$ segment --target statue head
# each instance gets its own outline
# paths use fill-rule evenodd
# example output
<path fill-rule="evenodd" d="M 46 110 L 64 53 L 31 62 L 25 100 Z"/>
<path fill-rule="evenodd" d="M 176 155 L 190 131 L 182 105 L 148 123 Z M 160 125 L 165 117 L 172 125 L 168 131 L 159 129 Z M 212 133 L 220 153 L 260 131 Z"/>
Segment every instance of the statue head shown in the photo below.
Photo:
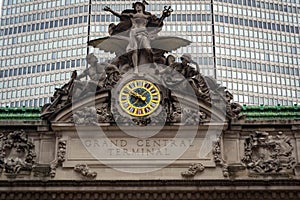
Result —
<path fill-rule="evenodd" d="M 109 23 L 108 30 L 109 35 L 112 35 L 113 33 L 113 32 L 117 26 L 115 25 L 117 24 L 111 23 L 110 25 Z"/>
<path fill-rule="evenodd" d="M 105 68 L 106 74 L 109 75 L 113 73 L 114 72 L 119 72 L 119 70 L 115 65 L 111 64 L 107 64 Z"/>
<path fill-rule="evenodd" d="M 171 55 L 169 55 L 167 56 L 166 65 L 169 66 L 175 62 L 175 56 Z"/>
<path fill-rule="evenodd" d="M 90 55 L 89 53 L 86 57 L 86 59 L 87 63 L 92 64 L 93 63 L 97 63 L 98 61 L 97 57 L 92 53 Z"/>
<path fill-rule="evenodd" d="M 137 11 L 141 10 L 143 13 L 145 10 L 145 4 L 141 2 L 136 2 L 132 4 L 132 8 L 133 7 L 135 11 Z"/>
<path fill-rule="evenodd" d="M 188 53 L 184 53 L 181 57 L 181 59 L 182 63 L 186 63 L 187 64 L 188 63 L 192 63 L 193 61 L 191 56 L 192 55 Z"/>

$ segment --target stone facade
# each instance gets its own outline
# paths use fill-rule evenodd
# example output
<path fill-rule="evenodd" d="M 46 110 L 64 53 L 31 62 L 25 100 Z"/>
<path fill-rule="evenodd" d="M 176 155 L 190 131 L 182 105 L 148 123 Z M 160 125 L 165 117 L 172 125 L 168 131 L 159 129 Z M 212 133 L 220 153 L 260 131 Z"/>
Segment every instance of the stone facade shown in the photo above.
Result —
<path fill-rule="evenodd" d="M 30 199 L 38 197 L 44 199 L 156 199 L 253 199 L 263 197 L 267 199 L 300 199 L 299 134 L 300 120 L 276 119 L 235 119 L 227 124 L 212 123 L 197 125 L 166 125 L 152 137 L 135 139 L 123 133 L 129 130 L 122 130 L 114 124 L 104 124 L 100 125 L 102 129 L 115 146 L 108 148 L 104 141 L 94 138 L 94 134 L 98 133 L 99 126 L 81 124 L 76 126 L 64 116 L 67 113 L 59 115 L 61 121 L 32 120 L 34 121 L 6 120 L 0 121 L 1 143 L 1 192 L 0 199 Z M 219 136 L 209 141 L 211 146 L 205 155 L 200 155 L 201 147 L 207 139 L 207 130 L 217 131 L 222 130 Z M 184 153 L 170 163 L 165 164 L 172 151 L 178 150 L 180 146 L 186 147 Z M 142 157 L 132 159 L 117 148 L 139 151 L 143 149 Z M 113 159 L 103 157 L 98 159 L 92 147 L 99 151 L 107 151 Z M 153 163 L 153 148 L 159 148 L 169 142 L 171 145 L 159 151 L 157 159 Z M 174 138 L 174 133 L 180 128 L 185 133 L 186 137 Z M 142 129 L 146 133 L 156 128 L 147 126 Z M 196 130 L 193 138 L 189 133 Z M 147 168 L 145 172 L 141 170 Z"/>
<path fill-rule="evenodd" d="M 233 101 L 233 95 L 215 80 L 200 73 L 200 67 L 187 52 L 180 56 L 181 62 L 175 62 L 176 58 L 168 53 L 190 44 L 190 41 L 173 36 L 162 37 L 158 35 L 162 28 L 164 19 L 170 16 L 173 10 L 170 6 L 165 6 L 160 18 L 145 10 L 146 1 L 133 3 L 133 8 L 117 13 L 107 6 L 103 9 L 122 19 L 119 24 L 111 24 L 109 28 L 110 36 L 89 41 L 87 44 L 108 52 L 115 53 L 116 57 L 109 61 L 100 64 L 94 54 L 87 55 L 88 66 L 79 76 L 75 70 L 71 76 L 71 80 L 56 90 L 49 104 L 45 104 L 42 109 L 10 108 L 0 108 L 0 199 L 164 199 L 261 199 L 300 199 L 299 151 L 300 139 L 299 135 L 300 123 L 299 106 L 290 107 L 282 110 L 278 107 L 268 108 L 268 112 L 262 107 L 256 108 L 258 115 L 253 115 L 250 107 L 244 107 Z"/>

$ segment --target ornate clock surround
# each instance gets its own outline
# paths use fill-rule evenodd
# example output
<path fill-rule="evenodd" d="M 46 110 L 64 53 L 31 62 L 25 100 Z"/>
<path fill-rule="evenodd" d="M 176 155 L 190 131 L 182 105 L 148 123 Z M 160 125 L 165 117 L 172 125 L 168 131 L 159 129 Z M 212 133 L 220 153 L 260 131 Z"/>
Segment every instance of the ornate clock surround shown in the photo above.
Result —
<path fill-rule="evenodd" d="M 159 106 L 161 98 L 160 92 L 157 86 L 150 81 L 145 79 L 134 79 L 124 84 L 119 93 L 119 97 L 118 102 L 119 106 L 123 109 L 123 111 L 132 116 L 137 117 L 143 117 L 147 116 L 151 114 L 157 110 Z"/>

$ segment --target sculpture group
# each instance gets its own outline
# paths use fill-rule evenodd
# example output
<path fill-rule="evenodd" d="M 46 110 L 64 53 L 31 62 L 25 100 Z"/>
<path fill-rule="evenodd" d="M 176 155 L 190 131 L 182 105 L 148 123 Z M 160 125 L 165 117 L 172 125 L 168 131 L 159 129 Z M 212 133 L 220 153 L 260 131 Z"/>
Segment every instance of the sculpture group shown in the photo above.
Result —
<path fill-rule="evenodd" d="M 57 109 L 61 109 L 73 102 L 95 94 L 100 91 L 107 90 L 111 90 L 114 86 L 128 75 L 141 77 L 145 72 L 145 66 L 151 70 L 152 75 L 158 81 L 161 86 L 164 97 L 162 103 L 168 115 L 168 121 L 177 121 L 182 116 L 184 112 L 188 112 L 202 121 L 205 115 L 204 113 L 200 112 L 192 114 L 188 109 L 183 109 L 179 107 L 178 101 L 174 95 L 174 91 L 180 92 L 188 96 L 192 93 L 194 93 L 197 99 L 205 103 L 210 104 L 213 96 L 224 104 L 226 108 L 227 115 L 234 118 L 240 114 L 232 110 L 238 110 L 239 106 L 231 103 L 232 95 L 223 88 L 212 78 L 203 76 L 200 72 L 200 66 L 194 61 L 189 53 L 185 53 L 178 59 L 170 53 L 177 49 L 189 45 L 191 41 L 177 37 L 164 37 L 157 35 L 162 29 L 164 19 L 170 16 L 173 11 L 170 6 L 165 6 L 160 18 L 146 11 L 147 1 L 133 3 L 132 9 L 127 9 L 119 13 L 106 6 L 104 10 L 120 18 L 120 22 L 116 24 L 113 23 L 109 25 L 109 36 L 93 40 L 88 42 L 89 45 L 111 53 L 115 53 L 116 57 L 103 63 L 99 63 L 97 57 L 92 53 L 85 58 L 90 66 L 79 75 L 74 70 L 71 80 L 66 84 L 60 88 L 56 88 L 56 90 L 50 104 L 45 105 L 42 112 L 42 117 L 46 118 L 53 114 Z M 108 113 L 99 118 L 118 118 L 114 116 L 107 117 Z M 187 92 L 186 87 L 188 85 L 192 88 L 192 92 Z M 104 110 L 111 110 L 114 108 L 105 108 Z M 84 81 L 83 77 L 88 77 Z M 183 117 L 186 119 L 191 117 Z"/>
<path fill-rule="evenodd" d="M 127 170 L 133 162 L 132 168 L 136 171 L 144 167 L 143 162 L 149 160 L 146 164 L 148 168 L 156 168 L 155 164 L 172 160 L 172 165 L 168 166 L 157 174 L 167 175 L 179 180 L 180 175 L 186 179 L 183 183 L 189 183 L 188 179 L 196 179 L 190 182 L 197 183 L 198 175 L 204 174 L 203 179 L 213 175 L 216 181 L 223 180 L 219 177 L 222 172 L 224 177 L 244 182 L 243 175 L 281 178 L 283 176 L 292 176 L 295 172 L 299 172 L 294 148 L 298 141 L 292 137 L 299 128 L 293 125 L 293 129 L 287 131 L 288 124 L 281 128 L 277 123 L 270 132 L 258 131 L 254 130 L 270 130 L 269 126 L 237 121 L 231 124 L 230 120 L 240 118 L 241 106 L 237 103 L 232 103 L 232 95 L 221 86 L 212 78 L 204 76 L 200 73 L 200 67 L 192 58 L 190 54 L 185 53 L 178 58 L 172 55 L 171 51 L 189 44 L 189 41 L 175 37 L 162 37 L 157 36 L 163 25 L 163 20 L 170 15 L 173 10 L 169 7 L 165 7 L 162 17 L 158 18 L 145 10 L 146 2 L 135 2 L 132 9 L 118 13 L 107 7 L 103 9 L 121 18 L 119 24 L 109 25 L 109 32 L 110 36 L 90 41 L 89 44 L 108 52 L 116 53 L 116 57 L 110 61 L 100 63 L 94 54 L 87 55 L 86 59 L 89 66 L 78 75 L 76 71 L 72 72 L 71 80 L 60 88 L 56 88 L 50 104 L 44 105 L 41 116 L 47 123 L 37 121 L 36 125 L 27 127 L 28 135 L 23 130 L 7 131 L 0 134 L 0 171 L 10 178 L 29 176 L 32 171 L 35 177 L 54 178 L 63 182 L 71 181 L 73 186 L 76 179 L 91 180 L 95 178 L 96 182 L 84 181 L 89 184 L 93 184 L 102 181 L 114 182 L 124 175 L 120 173 L 115 173 L 117 168 L 111 170 L 103 166 L 104 162 L 98 164 L 94 161 L 99 157 L 86 157 L 86 150 L 90 147 L 98 147 L 97 152 L 112 152 L 116 146 L 116 152 L 125 152 L 118 157 L 111 153 L 109 159 L 105 158 L 101 161 L 110 160 L 120 166 L 125 165 Z M 146 102 L 146 96 L 134 90 L 140 81 L 145 88 L 152 84 L 158 88 L 153 94 L 161 94 L 161 98 L 157 98 L 161 108 L 158 114 L 135 117 L 131 116 L 124 117 L 117 112 L 113 104 L 113 91 L 122 83 L 126 86 L 136 82 L 129 92 L 133 93 L 136 102 Z M 139 134 L 140 138 L 123 131 L 121 126 L 116 129 L 115 125 L 121 123 L 126 125 L 159 125 L 155 127 L 136 129 L 131 127 L 127 129 Z M 170 124 L 167 128 L 156 135 L 149 137 L 145 133 L 151 129 L 157 130 L 161 122 Z M 161 149 L 172 151 L 180 151 L 182 157 L 177 157 L 178 162 L 169 154 L 161 155 Z M 100 134 L 99 125 L 105 130 L 109 140 L 103 140 L 103 146 L 95 135 Z M 200 148 L 203 144 L 207 144 L 208 153 L 205 157 L 201 157 L 196 150 L 204 151 Z M 186 89 L 188 83 L 196 98 L 191 100 L 190 95 Z M 214 142 L 205 139 L 215 137 L 218 130 L 221 136 Z M 212 117 L 218 115 L 226 115 L 224 121 L 213 121 L 222 118 Z M 142 80 L 151 77 L 157 82 L 150 83 Z M 152 158 L 146 156 L 158 153 L 154 163 Z M 127 145 L 117 145 L 117 141 L 124 141 Z M 224 105 L 224 111 L 210 108 L 222 108 L 218 105 Z M 53 160 L 43 159 L 44 156 L 52 156 Z M 144 73 L 146 68 L 150 69 L 151 75 Z M 132 153 L 138 160 L 126 156 Z M 217 171 L 214 167 L 221 167 L 223 172 Z M 280 131 L 275 133 L 276 129 L 284 130 L 287 135 Z M 196 135 L 191 137 L 194 127 Z M 141 160 L 138 154 L 146 157 Z M 189 125 L 182 129 L 181 125 Z M 179 132 L 184 133 L 177 138 Z M 144 149 L 149 153 L 144 155 Z M 146 178 L 153 176 L 149 173 Z M 13 123 L 14 130 L 17 125 Z M 33 131 L 33 126 L 38 131 Z M 121 93 L 122 89 L 116 92 Z M 115 140 L 114 144 L 110 139 Z M 164 141 L 164 145 L 159 141 Z"/>

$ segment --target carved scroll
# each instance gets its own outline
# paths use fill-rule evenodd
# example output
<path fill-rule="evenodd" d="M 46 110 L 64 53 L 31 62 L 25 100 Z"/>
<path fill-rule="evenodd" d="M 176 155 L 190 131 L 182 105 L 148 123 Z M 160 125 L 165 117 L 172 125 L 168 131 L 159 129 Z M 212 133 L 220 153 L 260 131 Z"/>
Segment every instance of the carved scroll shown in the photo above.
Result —
<path fill-rule="evenodd" d="M 92 179 L 96 177 L 97 176 L 97 172 L 91 171 L 89 167 L 85 164 L 78 164 L 74 167 L 74 171 L 79 173 L 83 176 L 87 178 Z"/>
<path fill-rule="evenodd" d="M 187 171 L 182 172 L 181 174 L 182 176 L 187 178 L 192 177 L 194 177 L 196 174 L 201 172 L 204 171 L 205 167 L 200 163 L 194 163 L 190 165 Z"/>

